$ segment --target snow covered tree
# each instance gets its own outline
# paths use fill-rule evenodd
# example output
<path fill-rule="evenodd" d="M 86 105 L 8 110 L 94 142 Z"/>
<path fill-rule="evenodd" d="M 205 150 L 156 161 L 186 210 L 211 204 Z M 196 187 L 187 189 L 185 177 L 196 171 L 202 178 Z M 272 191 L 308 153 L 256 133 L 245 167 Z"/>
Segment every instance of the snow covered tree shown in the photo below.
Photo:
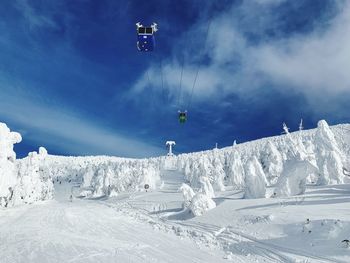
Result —
<path fill-rule="evenodd" d="M 318 183 L 319 185 L 336 184 L 343 183 L 344 181 L 343 167 L 342 158 L 342 154 L 335 139 L 334 135 L 330 128 L 325 120 L 318 121 L 318 127 L 315 136 L 315 148 L 317 164 L 319 168 L 319 178 Z"/>
<path fill-rule="evenodd" d="M 180 188 L 181 191 L 183 195 L 184 201 L 183 207 L 186 208 L 188 208 L 190 206 L 192 198 L 195 196 L 195 193 L 192 188 L 188 185 L 183 183 Z"/>
<path fill-rule="evenodd" d="M 245 170 L 245 184 L 246 188 L 245 189 L 244 198 L 248 199 L 253 198 L 265 198 L 266 192 L 266 185 L 267 181 L 261 165 L 258 160 L 255 156 L 254 156 L 249 159 L 249 160 L 246 165 Z"/>
<path fill-rule="evenodd" d="M 199 178 L 199 181 L 201 185 L 200 192 L 205 194 L 206 195 L 210 198 L 214 198 L 215 196 L 215 194 L 212 186 L 208 178 L 208 177 L 203 176 Z"/>
<path fill-rule="evenodd" d="M 281 153 L 278 150 L 274 144 L 270 141 L 269 140 L 261 153 L 261 161 L 263 164 L 263 168 L 266 175 L 268 181 L 270 185 L 275 184 L 283 169 L 283 161 Z"/>
<path fill-rule="evenodd" d="M 16 155 L 13 149 L 14 144 L 21 142 L 22 139 L 20 134 L 16 132 L 11 132 L 5 123 L 0 123 L 0 206 L 7 207 L 11 201 L 13 197 L 13 192 L 14 188 L 18 182 L 17 181 L 16 169 L 15 165 Z"/>
<path fill-rule="evenodd" d="M 225 176 L 225 172 L 222 164 L 220 160 L 221 159 L 215 158 L 213 162 L 213 167 L 212 176 L 215 188 L 220 191 L 225 191 L 224 180 Z"/>
<path fill-rule="evenodd" d="M 15 188 L 15 192 L 14 195 L 16 199 L 16 203 L 26 203 L 30 204 L 37 201 L 51 199 L 53 198 L 53 186 L 52 179 L 45 165 L 45 160 L 47 156 L 47 152 L 45 148 L 41 147 L 39 149 L 39 154 L 36 152 L 30 152 L 26 158 L 21 162 L 19 163 L 18 168 L 19 179 L 18 184 Z"/>
<path fill-rule="evenodd" d="M 286 134 L 286 140 L 287 146 L 289 150 L 288 158 L 285 163 L 283 169 L 281 176 L 278 179 L 274 194 L 274 196 L 289 196 L 301 194 L 305 192 L 306 186 L 306 179 L 309 175 L 313 173 L 317 173 L 317 167 L 315 162 L 316 161 L 312 159 L 312 155 L 308 154 L 300 138 L 294 139 L 292 137 L 288 130 L 287 126 L 283 123 L 283 127 Z"/>
<path fill-rule="evenodd" d="M 245 177 L 245 173 L 241 158 L 238 152 L 237 151 L 233 151 L 230 155 L 228 159 L 228 165 L 227 174 L 229 182 L 229 184 L 233 185 L 236 189 L 241 189 L 244 187 L 245 183 L 244 184 Z"/>
<path fill-rule="evenodd" d="M 296 158 L 293 160 L 289 160 L 285 163 L 284 168 L 282 174 L 277 183 L 274 194 L 276 196 L 288 196 L 299 195 L 305 193 L 306 187 L 306 180 L 309 175 L 317 172 L 317 167 L 309 161 L 304 159 Z"/>

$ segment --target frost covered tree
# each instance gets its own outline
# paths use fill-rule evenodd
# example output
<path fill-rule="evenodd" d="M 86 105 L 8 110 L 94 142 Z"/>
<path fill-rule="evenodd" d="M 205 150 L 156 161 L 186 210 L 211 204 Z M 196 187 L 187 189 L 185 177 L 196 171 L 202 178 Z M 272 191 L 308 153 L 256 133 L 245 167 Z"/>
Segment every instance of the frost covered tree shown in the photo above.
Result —
<path fill-rule="evenodd" d="M 201 185 L 200 192 L 205 194 L 206 195 L 210 198 L 214 198 L 215 196 L 215 194 L 212 185 L 209 180 L 208 177 L 203 176 L 199 178 L 199 181 Z"/>
<path fill-rule="evenodd" d="M 202 215 L 207 211 L 216 207 L 215 203 L 212 199 L 214 196 L 214 192 L 210 182 L 207 177 L 200 177 L 199 179 L 201 187 L 196 194 L 193 189 L 187 184 L 183 184 L 180 188 L 183 195 L 184 200 L 183 207 L 191 212 L 194 216 L 198 216 Z"/>
<path fill-rule="evenodd" d="M 336 184 L 344 183 L 343 165 L 342 160 L 342 154 L 335 139 L 334 135 L 330 128 L 325 120 L 320 120 L 318 123 L 318 127 L 315 136 L 315 149 L 317 164 L 319 168 L 319 174 L 318 185 Z"/>
<path fill-rule="evenodd" d="M 93 165 L 89 165 L 84 169 L 83 176 L 83 181 L 81 185 L 80 186 L 81 189 L 86 188 L 91 186 L 91 182 L 95 172 L 94 169 Z"/>
<path fill-rule="evenodd" d="M 181 188 L 184 198 L 184 208 L 187 205 L 190 210 L 193 214 L 194 216 L 198 216 L 202 215 L 207 211 L 216 207 L 216 203 L 211 199 L 214 198 L 214 192 L 210 182 L 208 178 L 203 176 L 199 178 L 199 180 L 201 184 L 201 189 L 200 187 L 199 192 L 195 193 L 194 192 L 190 186 L 183 184 Z"/>
<path fill-rule="evenodd" d="M 26 158 L 21 161 L 18 165 L 18 184 L 15 188 L 16 203 L 26 203 L 30 204 L 39 201 L 51 199 L 53 198 L 53 186 L 52 179 L 49 173 L 45 164 L 45 160 L 47 157 L 47 152 L 45 148 L 41 147 L 39 149 L 39 153 L 35 152 L 30 152 Z"/>
<path fill-rule="evenodd" d="M 183 195 L 184 201 L 183 207 L 186 208 L 188 208 L 190 206 L 192 198 L 195 196 L 195 193 L 192 188 L 188 185 L 184 183 L 183 183 L 180 188 L 180 192 L 181 191 Z"/>
<path fill-rule="evenodd" d="M 147 160 L 122 160 L 118 162 L 96 163 L 87 167 L 80 190 L 80 196 L 92 196 L 96 197 L 105 196 L 116 196 L 118 193 L 128 191 L 144 191 L 147 184 L 148 189 L 156 189 L 160 181 L 160 170 L 161 165 L 151 159 Z M 160 164 L 162 160 L 158 160 Z"/>
<path fill-rule="evenodd" d="M 238 152 L 237 151 L 233 151 L 228 158 L 228 164 L 227 175 L 229 182 L 229 184 L 233 186 L 237 189 L 242 189 L 245 185 L 244 180 L 245 182 L 245 173 L 242 161 L 240 156 Z"/>
<path fill-rule="evenodd" d="M 244 198 L 248 199 L 251 198 L 265 198 L 266 192 L 266 187 L 267 181 L 261 165 L 255 155 L 248 160 L 248 161 L 245 168 L 245 184 L 246 188 L 245 189 Z"/>
<path fill-rule="evenodd" d="M 93 193 L 93 197 L 100 197 L 106 195 L 105 186 L 105 171 L 104 167 L 101 167 L 97 172 L 95 176 L 92 178 L 91 185 L 92 186 L 94 190 Z"/>
<path fill-rule="evenodd" d="M 212 176 L 215 188 L 220 191 L 225 191 L 224 180 L 226 174 L 225 173 L 224 168 L 220 159 L 216 158 L 215 158 L 213 162 L 213 165 Z"/>
<path fill-rule="evenodd" d="M 191 158 L 191 171 L 189 175 L 185 176 L 191 187 L 198 188 L 201 186 L 200 178 L 202 177 L 206 177 L 212 182 L 215 180 L 212 176 L 213 168 L 208 156 L 204 155 L 202 155 L 196 158 Z"/>
<path fill-rule="evenodd" d="M 269 140 L 261 153 L 261 160 L 263 164 L 263 168 L 266 175 L 266 177 L 270 185 L 275 184 L 283 169 L 283 159 L 281 154 L 278 150 L 276 146 L 270 141 Z"/>
<path fill-rule="evenodd" d="M 14 143 L 19 143 L 22 139 L 20 134 L 16 132 L 11 132 L 5 123 L 0 123 L 0 206 L 7 207 L 13 196 L 14 187 L 16 186 L 17 182 L 16 168 L 15 166 L 16 154 L 13 150 Z"/>
<path fill-rule="evenodd" d="M 289 196 L 301 194 L 305 192 L 306 186 L 306 179 L 309 175 L 313 173 L 317 173 L 317 168 L 316 164 L 311 155 L 307 153 L 305 148 L 300 138 L 294 139 L 292 137 L 288 130 L 287 126 L 284 123 L 283 127 L 286 134 L 286 140 L 287 146 L 289 150 L 288 158 L 285 163 L 283 169 L 281 176 L 278 179 L 276 187 L 274 192 L 274 196 Z"/>
<path fill-rule="evenodd" d="M 293 159 L 295 160 L 290 160 L 285 163 L 284 168 L 282 174 L 277 183 L 274 194 L 276 196 L 288 196 L 299 195 L 305 193 L 306 187 L 306 180 L 309 175 L 313 173 L 317 172 L 317 167 L 311 162 L 304 159 L 298 158 Z"/>
<path fill-rule="evenodd" d="M 154 164 L 150 163 L 145 163 L 142 170 L 142 174 L 141 181 L 139 186 L 143 189 L 146 184 L 148 185 L 150 189 L 156 189 L 157 185 L 157 184 L 160 180 L 160 173 L 158 169 L 156 168 Z"/>

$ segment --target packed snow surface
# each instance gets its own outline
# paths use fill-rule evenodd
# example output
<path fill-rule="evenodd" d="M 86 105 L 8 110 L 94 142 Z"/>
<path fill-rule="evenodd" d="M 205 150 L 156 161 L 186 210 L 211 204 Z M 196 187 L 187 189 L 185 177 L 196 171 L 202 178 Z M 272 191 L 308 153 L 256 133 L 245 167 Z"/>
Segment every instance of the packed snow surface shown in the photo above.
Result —
<path fill-rule="evenodd" d="M 0 197 L 2 201 L 0 209 L 0 262 L 195 262 L 350 262 L 350 251 L 346 241 L 350 239 L 350 180 L 345 171 L 349 170 L 350 142 L 350 125 L 340 125 L 329 127 L 325 121 L 319 121 L 317 129 L 292 133 L 278 136 L 203 152 L 139 160 L 104 156 L 88 157 L 65 157 L 48 155 L 44 147 L 17 161 L 12 145 L 21 141 L 20 135 L 9 130 L 5 124 L 0 124 Z"/>

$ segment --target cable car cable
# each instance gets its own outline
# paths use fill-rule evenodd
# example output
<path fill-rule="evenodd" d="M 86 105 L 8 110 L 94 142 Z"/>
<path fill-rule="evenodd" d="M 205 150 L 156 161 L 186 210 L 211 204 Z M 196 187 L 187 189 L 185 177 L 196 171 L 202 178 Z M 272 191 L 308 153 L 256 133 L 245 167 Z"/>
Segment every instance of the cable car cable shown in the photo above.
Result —
<path fill-rule="evenodd" d="M 189 99 L 187 107 L 188 110 L 191 104 L 194 91 L 197 81 L 200 69 L 200 64 L 198 64 L 196 73 L 192 87 L 192 88 Z M 212 20 L 212 15 L 210 19 L 209 19 L 207 28 L 206 35 L 204 43 L 204 47 L 201 52 L 204 53 L 206 49 L 207 41 L 211 24 Z M 200 55 L 201 58 L 203 54 Z"/>
<path fill-rule="evenodd" d="M 184 67 L 184 59 L 183 57 L 182 66 L 180 78 L 179 91 L 178 99 L 178 103 L 177 104 L 179 109 L 181 109 L 181 102 L 182 86 L 183 73 Z"/>

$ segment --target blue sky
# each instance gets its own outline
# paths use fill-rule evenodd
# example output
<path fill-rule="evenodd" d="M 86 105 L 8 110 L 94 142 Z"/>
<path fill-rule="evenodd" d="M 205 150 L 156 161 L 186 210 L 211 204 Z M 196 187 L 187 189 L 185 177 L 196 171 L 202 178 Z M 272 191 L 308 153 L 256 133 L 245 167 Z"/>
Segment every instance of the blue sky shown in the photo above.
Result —
<path fill-rule="evenodd" d="M 13 0 L 2 3 L 0 7 L 0 121 L 22 134 L 23 141 L 15 147 L 19 158 L 43 145 L 53 154 L 76 155 L 90 155 L 101 154 L 131 157 L 156 156 L 165 153 L 164 142 L 171 139 L 177 141 L 176 152 L 190 152 L 213 148 L 216 142 L 222 147 L 258 138 L 280 134 L 283 121 L 293 130 L 297 129 L 299 121 L 303 117 L 305 129 L 315 127 L 319 119 L 326 119 L 329 124 L 349 122 L 348 100 L 350 93 L 350 4 L 345 0 L 248 0 L 244 1 L 154 0 L 149 1 L 113 0 L 59 0 L 55 1 Z M 154 53 L 141 53 L 137 51 L 135 25 L 139 20 L 146 25 L 156 21 L 160 26 L 156 36 L 157 45 Z M 183 126 L 177 122 L 178 109 L 188 109 L 188 122 Z M 192 86 L 198 69 L 197 83 Z M 183 67 L 183 77 L 180 89 L 180 78 Z"/>

